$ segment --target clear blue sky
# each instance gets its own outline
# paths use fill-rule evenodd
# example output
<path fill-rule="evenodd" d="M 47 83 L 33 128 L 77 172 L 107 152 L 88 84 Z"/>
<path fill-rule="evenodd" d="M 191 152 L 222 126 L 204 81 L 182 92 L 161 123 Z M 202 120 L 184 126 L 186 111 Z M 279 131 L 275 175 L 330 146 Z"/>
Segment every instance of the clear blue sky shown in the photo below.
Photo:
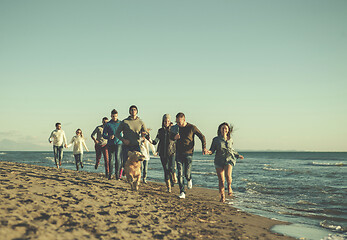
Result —
<path fill-rule="evenodd" d="M 235 1 L 231 0 L 217 1 L 192 0 L 188 1 L 86 1 L 24 1 L 0 0 L 0 80 L 1 84 L 0 107 L 0 150 L 16 149 L 49 150 L 48 137 L 56 122 L 61 122 L 69 141 L 78 127 L 86 134 L 88 148 L 93 149 L 90 133 L 113 108 L 117 109 L 121 119 L 127 117 L 129 105 L 136 104 L 139 109 L 139 115 L 152 130 L 153 136 L 161 124 L 161 117 L 166 112 L 173 116 L 180 111 L 185 112 L 187 121 L 196 125 L 205 135 L 209 146 L 219 124 L 225 121 L 235 124 L 234 147 L 239 150 L 288 150 L 347 151 L 347 0 L 322 1 L 318 0 L 296 1 Z M 197 138 L 197 147 L 202 148 Z"/>

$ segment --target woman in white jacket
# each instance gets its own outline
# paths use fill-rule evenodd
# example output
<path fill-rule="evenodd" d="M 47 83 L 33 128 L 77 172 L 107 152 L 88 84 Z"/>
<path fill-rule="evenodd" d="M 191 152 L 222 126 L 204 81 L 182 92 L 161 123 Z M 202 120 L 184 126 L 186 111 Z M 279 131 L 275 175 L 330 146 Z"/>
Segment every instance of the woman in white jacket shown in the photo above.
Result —
<path fill-rule="evenodd" d="M 83 156 L 83 147 L 85 148 L 88 153 L 89 151 L 85 143 L 85 140 L 83 136 L 82 131 L 81 129 L 77 129 L 76 132 L 76 136 L 73 137 L 68 146 L 69 148 L 72 144 L 73 146 L 73 154 L 75 158 L 76 168 L 78 172 L 79 169 L 79 165 L 78 167 L 79 163 L 82 169 L 83 168 L 83 164 L 82 160 Z"/>

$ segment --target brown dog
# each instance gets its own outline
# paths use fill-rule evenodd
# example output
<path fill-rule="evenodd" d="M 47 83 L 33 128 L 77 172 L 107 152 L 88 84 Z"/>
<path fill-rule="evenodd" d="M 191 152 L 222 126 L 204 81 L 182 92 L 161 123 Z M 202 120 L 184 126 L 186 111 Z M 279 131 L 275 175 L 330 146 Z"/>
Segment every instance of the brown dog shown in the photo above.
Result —
<path fill-rule="evenodd" d="M 128 154 L 128 158 L 125 164 L 124 169 L 127 180 L 130 184 L 132 190 L 138 190 L 141 177 L 141 162 L 145 159 L 144 155 L 137 151 L 129 151 Z"/>

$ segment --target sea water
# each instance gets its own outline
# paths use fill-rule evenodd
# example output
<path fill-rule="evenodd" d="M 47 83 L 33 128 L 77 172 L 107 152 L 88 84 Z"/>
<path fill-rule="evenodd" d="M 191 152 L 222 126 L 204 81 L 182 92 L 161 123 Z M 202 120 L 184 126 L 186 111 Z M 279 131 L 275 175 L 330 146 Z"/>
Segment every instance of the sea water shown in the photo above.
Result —
<path fill-rule="evenodd" d="M 309 239 L 347 239 L 347 152 L 242 152 L 245 160 L 238 160 L 233 170 L 233 181 L 232 186 L 235 196 L 226 203 L 243 210 L 255 214 L 292 223 L 291 228 L 279 229 L 273 228 L 277 232 L 286 233 L 295 237 Z M 213 162 L 214 156 L 204 155 L 200 152 L 195 152 L 193 158 L 192 176 L 193 180 L 193 185 L 213 189 L 218 189 L 218 180 Z M 17 162 L 54 167 L 53 152 L 28 152 L 0 152 L 0 161 Z M 149 163 L 148 180 L 153 181 L 164 181 L 163 169 L 159 157 L 152 157 Z M 102 159 L 98 169 L 94 170 L 95 160 L 95 152 L 84 153 L 83 159 L 84 165 L 83 171 L 104 173 L 104 163 Z M 65 151 L 62 163 L 62 168 L 75 169 L 74 157 L 71 152 Z M 298 232 L 297 228 L 307 233 L 297 236 L 290 232 Z"/>

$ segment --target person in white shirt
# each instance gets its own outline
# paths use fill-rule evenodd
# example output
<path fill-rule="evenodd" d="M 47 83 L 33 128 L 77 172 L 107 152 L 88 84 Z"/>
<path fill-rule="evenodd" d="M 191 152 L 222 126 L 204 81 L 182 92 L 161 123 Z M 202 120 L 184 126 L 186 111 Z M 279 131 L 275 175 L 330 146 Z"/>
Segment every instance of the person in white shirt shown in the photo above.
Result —
<path fill-rule="evenodd" d="M 82 160 L 83 156 L 83 147 L 85 148 L 88 153 L 89 151 L 85 143 L 85 140 L 83 136 L 82 131 L 81 129 L 77 129 L 76 132 L 76 136 L 73 137 L 68 146 L 69 148 L 72 144 L 73 146 L 73 154 L 75 158 L 76 168 L 78 172 L 79 169 L 79 165 L 78 167 L 79 163 L 82 169 L 83 168 L 83 164 Z"/>
<path fill-rule="evenodd" d="M 148 163 L 150 159 L 150 155 L 149 150 L 150 147 L 154 156 L 157 156 L 157 153 L 153 145 L 148 139 L 149 139 L 149 135 L 148 133 L 149 129 L 148 128 L 147 132 L 142 132 L 141 134 L 140 145 L 140 149 L 141 153 L 145 156 L 145 160 L 144 160 L 142 165 L 143 169 L 143 183 L 147 184 L 147 179 L 146 181 L 147 175 Z"/>
<path fill-rule="evenodd" d="M 61 123 L 55 123 L 56 129 L 52 131 L 52 132 L 48 140 L 50 144 L 51 143 L 53 142 L 53 146 L 54 158 L 56 166 L 59 170 L 59 166 L 61 166 L 61 162 L 63 157 L 63 147 L 67 148 L 67 142 L 66 138 L 65 133 L 62 129 L 61 131 Z"/>

